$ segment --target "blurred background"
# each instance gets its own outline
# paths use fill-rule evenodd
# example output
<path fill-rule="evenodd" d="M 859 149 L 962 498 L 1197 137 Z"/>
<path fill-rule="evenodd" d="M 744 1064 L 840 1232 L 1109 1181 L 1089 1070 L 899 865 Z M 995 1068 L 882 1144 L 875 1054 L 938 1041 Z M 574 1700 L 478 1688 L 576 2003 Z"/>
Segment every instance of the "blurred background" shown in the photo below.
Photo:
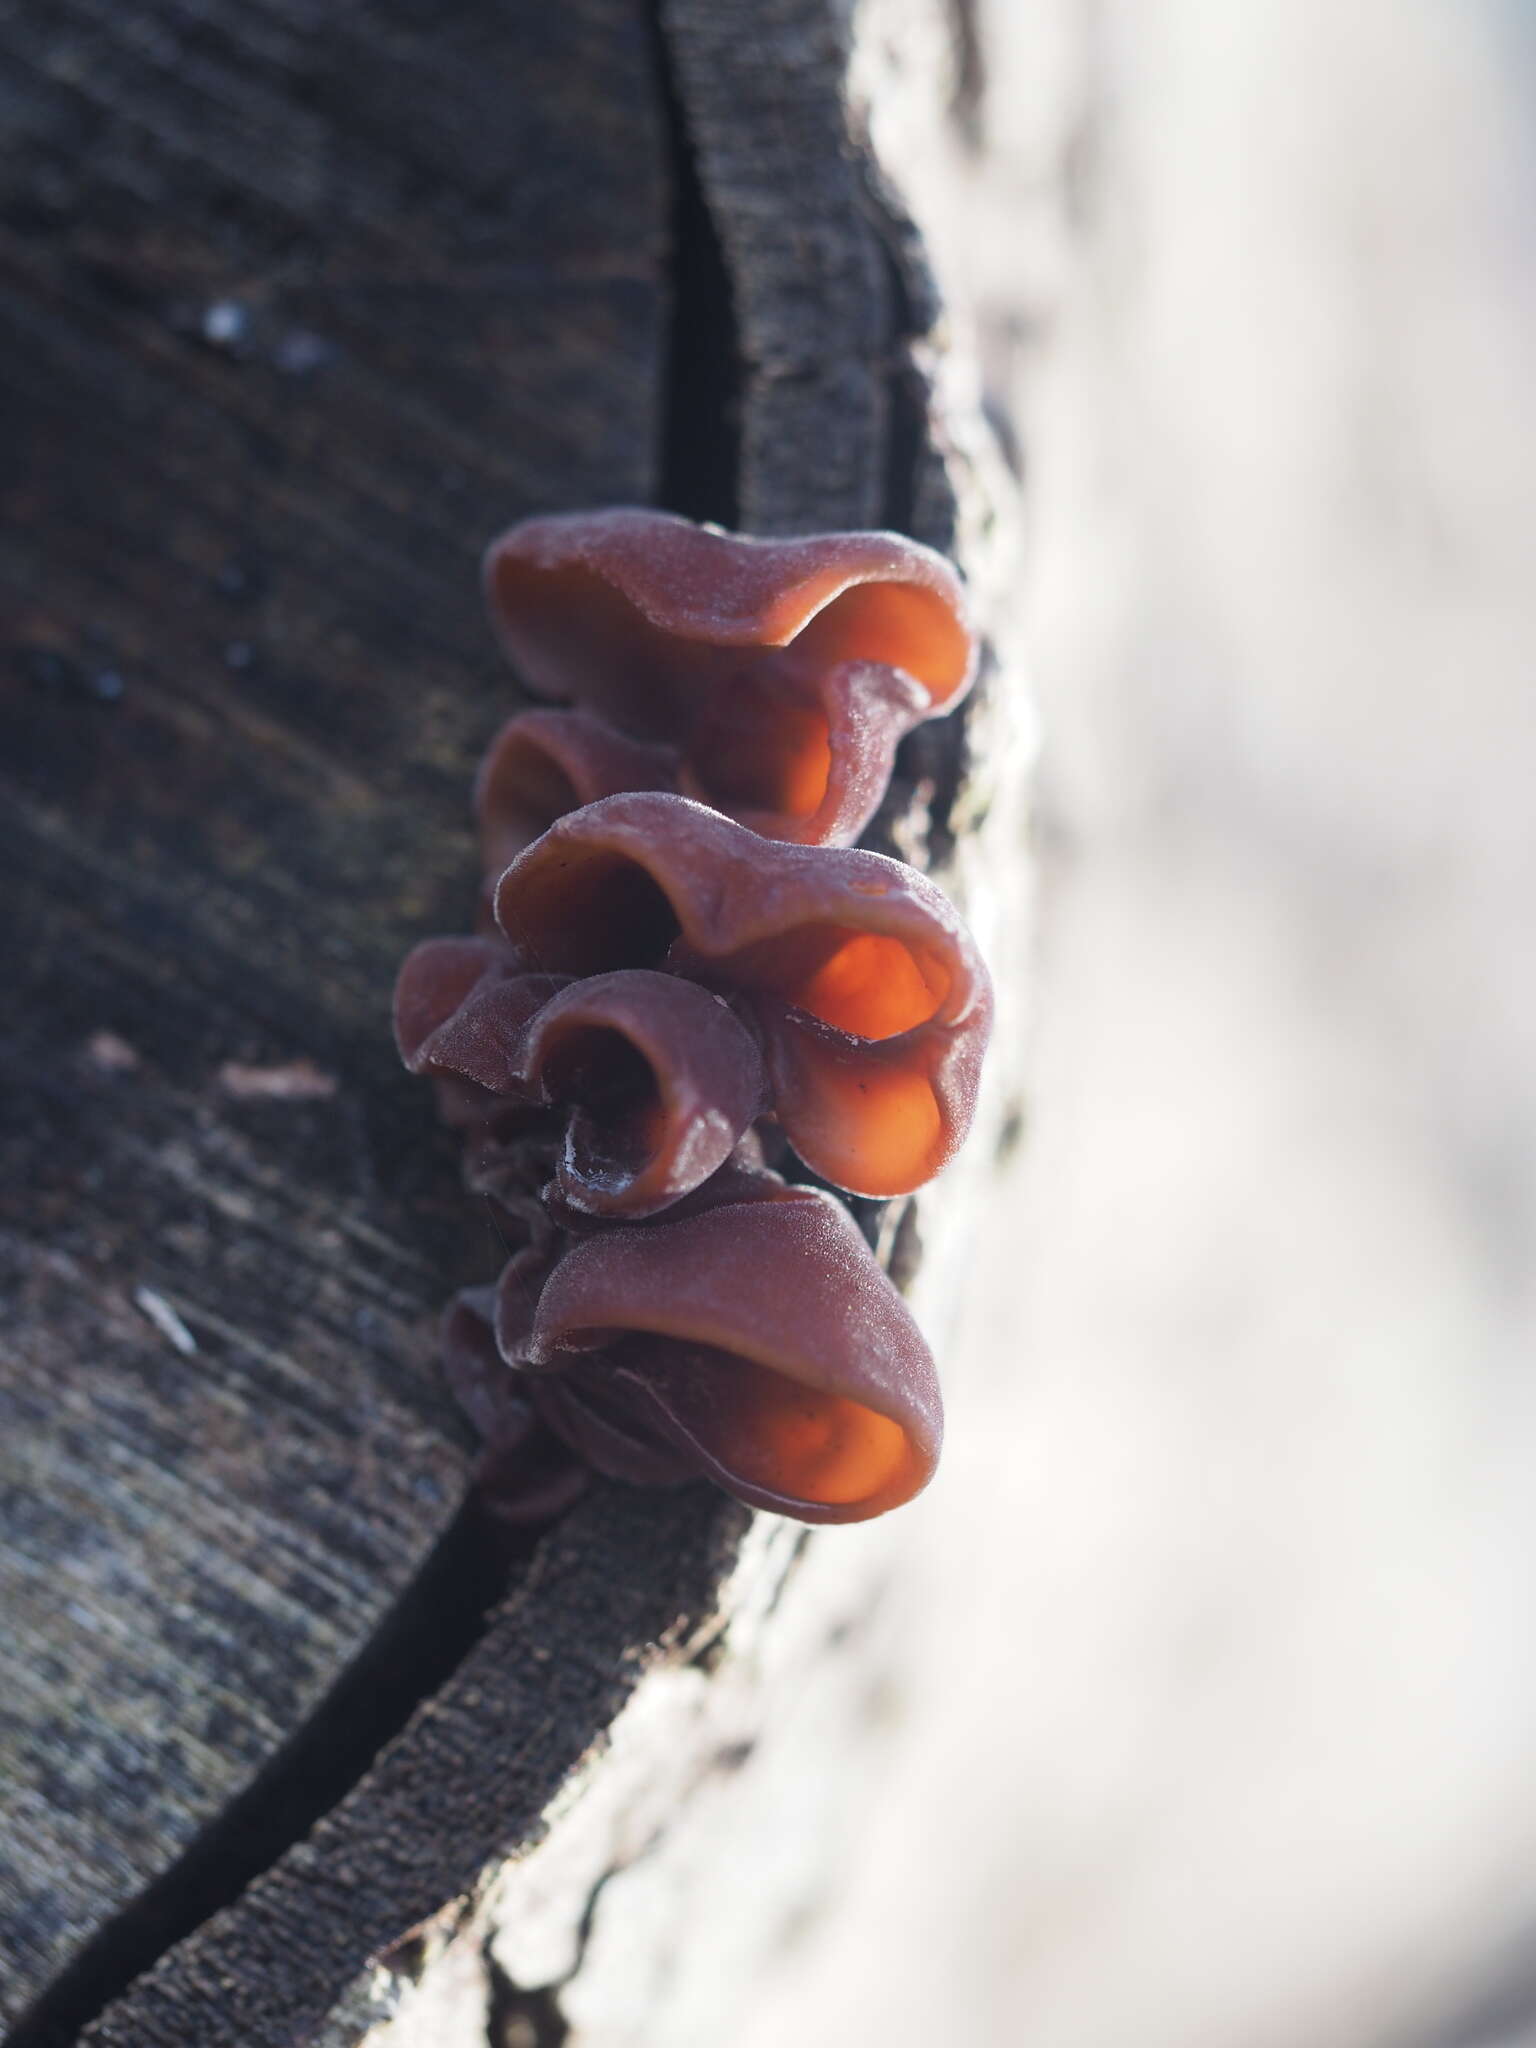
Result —
<path fill-rule="evenodd" d="M 882 1733 L 894 1764 L 851 1810 L 832 1893 L 756 2003 L 742 2046 L 1027 2042 L 1047 2048 L 1507 2048 L 1536 2040 L 1536 415 L 1536 11 L 1513 0 L 979 0 L 962 11 L 960 134 L 878 138 L 940 165 L 914 202 L 1025 462 L 1017 598 L 1045 736 L 1033 833 L 1044 881 L 1026 1006 L 1028 1119 L 951 1354 L 950 1446 L 932 1493 L 899 1520 L 903 1556 L 881 1613 L 894 1671 Z M 863 14 L 877 63 L 947 62 L 916 9 Z"/>

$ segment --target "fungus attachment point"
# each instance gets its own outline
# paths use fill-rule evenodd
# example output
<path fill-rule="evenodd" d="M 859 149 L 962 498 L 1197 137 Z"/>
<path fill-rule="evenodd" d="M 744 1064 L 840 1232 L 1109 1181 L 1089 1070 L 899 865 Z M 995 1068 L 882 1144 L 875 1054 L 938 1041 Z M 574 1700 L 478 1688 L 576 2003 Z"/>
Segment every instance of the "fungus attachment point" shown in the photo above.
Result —
<path fill-rule="evenodd" d="M 526 1386 L 501 1357 L 493 1331 L 494 1289 L 464 1290 L 451 1301 L 442 1323 L 442 1360 L 450 1389 L 481 1437 L 484 1446 L 478 1478 L 481 1495 L 497 1519 L 520 1527 L 552 1520 L 576 1500 L 588 1485 L 590 1471 L 542 1418 Z"/>
<path fill-rule="evenodd" d="M 673 1478 L 703 1473 L 746 1502 L 814 1522 L 863 1520 L 909 1500 L 932 1476 L 942 1436 L 942 1407 L 932 1361 L 914 1321 L 844 1210 L 830 1197 L 763 1178 L 758 1192 L 639 1230 L 598 1233 L 567 1252 L 540 1295 L 528 1341 L 529 1381 L 542 1414 L 601 1470 L 625 1479 L 669 1465 Z"/>
<path fill-rule="evenodd" d="M 679 788 L 772 838 L 822 845 L 850 843 L 873 815 L 888 782 L 898 740 L 915 725 L 956 702 L 973 679 L 975 651 L 958 578 L 944 558 L 894 533 L 845 533 L 790 540 L 753 540 L 636 507 L 525 521 L 495 542 L 486 557 L 485 581 L 492 617 L 505 649 L 535 694 L 581 705 L 637 739 L 677 750 L 676 774 L 607 788 Z M 607 791 L 588 783 L 587 800 Z"/>

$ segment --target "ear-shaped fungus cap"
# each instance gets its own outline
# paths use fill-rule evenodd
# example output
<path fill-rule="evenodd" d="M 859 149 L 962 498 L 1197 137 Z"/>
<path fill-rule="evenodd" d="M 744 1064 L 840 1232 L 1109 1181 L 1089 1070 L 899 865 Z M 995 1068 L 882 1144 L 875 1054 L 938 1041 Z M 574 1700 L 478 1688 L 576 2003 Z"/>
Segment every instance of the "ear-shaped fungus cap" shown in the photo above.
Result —
<path fill-rule="evenodd" d="M 544 1102 L 572 1108 L 555 1181 L 569 1205 L 589 1215 L 639 1218 L 655 1213 L 698 1186 L 719 1169 L 763 1106 L 766 1084 L 757 1044 L 723 1001 L 690 982 L 655 972 L 632 970 L 595 976 L 568 987 L 544 1006 L 529 1026 L 520 1065 Z"/>
<path fill-rule="evenodd" d="M 538 710 L 517 715 L 506 723 L 491 742 L 477 773 L 474 801 L 479 826 L 483 870 L 493 881 L 516 855 L 567 812 L 609 795 L 641 789 L 672 789 L 677 785 L 678 759 L 675 749 L 631 739 L 598 719 L 581 712 Z"/>
<path fill-rule="evenodd" d="M 814 1522 L 861 1521 L 907 1501 L 925 1485 L 936 1465 L 942 1434 L 942 1403 L 931 1356 L 910 1313 L 840 1204 L 815 1190 L 777 1186 L 767 1193 L 640 1228 L 598 1233 L 567 1251 L 539 1295 L 528 1343 L 528 1385 L 542 1414 L 601 1471 L 644 1484 L 704 1474 L 746 1503 Z"/>
<path fill-rule="evenodd" d="M 563 1200 L 583 1215 L 640 1217 L 655 1213 L 702 1184 L 722 1166 L 765 1103 L 766 1081 L 757 1042 L 724 1001 L 688 980 L 648 971 L 615 972 L 571 984 L 565 976 L 517 972 L 517 956 L 500 941 L 443 938 L 416 947 L 403 965 L 396 988 L 397 1037 L 407 1066 L 459 1091 L 442 1105 L 450 1121 L 482 1126 L 485 1145 L 498 1150 L 497 1118 L 514 1109 L 507 1135 L 516 1141 L 548 1120 L 525 1114 L 540 1107 L 563 1113 L 566 1126 L 554 1173 Z M 495 1172 L 474 1178 L 494 1188 Z"/>
<path fill-rule="evenodd" d="M 526 1092 L 517 1059 L 529 1020 L 566 983 L 567 977 L 529 972 L 501 940 L 466 937 L 431 939 L 414 947 L 397 975 L 394 997 L 395 1036 L 402 1060 L 411 1073 L 462 1079 L 496 1096 Z"/>
<path fill-rule="evenodd" d="M 990 984 L 967 931 L 941 892 L 910 868 L 865 851 L 812 849 L 767 841 L 696 803 L 663 793 L 608 798 L 562 820 L 506 870 L 495 893 L 496 919 L 516 950 L 550 971 L 578 976 L 624 967 L 662 965 L 736 997 L 753 1014 L 763 1039 L 773 1107 L 806 1164 L 839 1187 L 878 1197 L 910 1192 L 938 1171 L 963 1139 L 971 1119 L 991 1014 Z"/>
<path fill-rule="evenodd" d="M 626 731 L 680 750 L 677 786 L 768 836 L 815 845 L 851 842 L 873 813 L 888 782 L 897 742 L 913 725 L 959 701 L 974 673 L 975 650 L 958 577 L 943 557 L 894 533 L 847 533 L 788 540 L 753 539 L 634 507 L 524 521 L 491 545 L 484 576 L 492 617 L 506 651 L 533 692 L 592 708 Z"/>

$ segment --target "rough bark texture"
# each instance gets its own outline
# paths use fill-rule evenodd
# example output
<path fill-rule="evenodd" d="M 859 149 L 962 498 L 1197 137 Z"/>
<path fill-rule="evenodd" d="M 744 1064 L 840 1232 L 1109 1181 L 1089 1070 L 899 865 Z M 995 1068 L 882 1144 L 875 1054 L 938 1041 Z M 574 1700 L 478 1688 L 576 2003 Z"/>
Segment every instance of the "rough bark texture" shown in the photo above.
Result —
<path fill-rule="evenodd" d="M 551 1804 L 655 1666 L 680 1667 L 726 1632 L 748 1582 L 760 1616 L 798 1550 L 711 1493 L 597 1492 L 535 1549 L 498 1546 L 463 1495 L 472 1450 L 436 1379 L 431 1322 L 449 1287 L 495 1264 L 420 1090 L 396 1070 L 384 1020 L 394 964 L 413 937 L 462 922 L 472 883 L 464 798 L 475 755 L 510 699 L 479 614 L 474 563 L 487 535 L 529 510 L 645 498 L 761 531 L 884 522 L 947 545 L 954 512 L 908 346 L 932 318 L 916 248 L 846 131 L 842 50 L 825 0 L 742 8 L 669 0 L 658 23 L 634 0 L 558 7 L 209 0 L 0 0 L 0 115 L 10 171 L 0 214 L 1 778 L 11 968 L 1 1025 L 0 1243 L 7 1293 L 0 1566 L 8 1645 L 0 1692 L 6 1810 L 0 1836 L 0 2016 L 17 2048 L 88 2038 L 125 2047 L 354 2041 L 381 2006 L 358 1972 L 388 1954 L 396 1986 L 419 1974 L 432 1943 L 410 1932 L 468 1900 L 546 1831 Z M 879 843 L 943 855 L 964 737 L 909 748 Z M 895 1214 L 869 1223 L 908 1265 L 914 1240 Z"/>

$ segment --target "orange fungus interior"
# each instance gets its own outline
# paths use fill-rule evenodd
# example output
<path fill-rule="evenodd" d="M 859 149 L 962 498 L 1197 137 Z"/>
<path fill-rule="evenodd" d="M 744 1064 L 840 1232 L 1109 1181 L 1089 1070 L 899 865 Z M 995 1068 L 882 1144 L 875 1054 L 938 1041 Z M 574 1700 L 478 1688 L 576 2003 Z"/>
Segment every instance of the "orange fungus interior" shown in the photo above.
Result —
<path fill-rule="evenodd" d="M 844 1507 L 896 1494 L 918 1483 L 918 1460 L 905 1430 L 896 1421 L 853 1400 L 802 1385 L 784 1375 L 730 1353 L 711 1353 L 704 1347 L 689 1347 L 693 1370 L 661 1379 L 656 1390 L 663 1405 L 708 1455 L 743 1482 L 768 1493 L 831 1507 Z"/>
<path fill-rule="evenodd" d="M 933 956 L 923 957 L 901 940 L 883 934 L 820 926 L 798 938 L 798 957 L 784 960 L 790 971 L 783 993 L 795 1007 L 837 1029 L 870 1040 L 887 1039 L 929 1021 L 948 992 L 949 974 Z"/>

